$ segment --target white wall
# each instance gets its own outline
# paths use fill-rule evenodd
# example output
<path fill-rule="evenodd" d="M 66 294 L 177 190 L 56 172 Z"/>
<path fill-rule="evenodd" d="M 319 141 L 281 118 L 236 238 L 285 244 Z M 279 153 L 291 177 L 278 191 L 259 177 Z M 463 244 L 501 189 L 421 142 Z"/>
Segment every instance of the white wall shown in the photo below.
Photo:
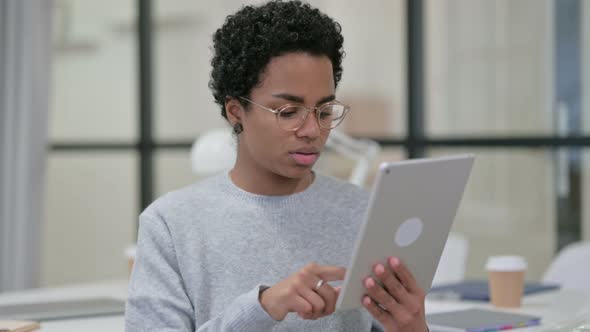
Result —
<path fill-rule="evenodd" d="M 42 286 L 50 286 L 99 280 L 124 278 L 127 274 L 127 264 L 123 255 L 125 247 L 134 242 L 138 204 L 138 177 L 136 171 L 138 161 L 135 155 L 124 152 L 93 152 L 76 154 L 65 152 L 51 154 L 48 160 L 46 200 L 46 211 L 47 219 L 43 229 Z"/>
<path fill-rule="evenodd" d="M 136 36 L 130 31 L 137 1 L 128 0 L 88 1 L 63 1 L 55 1 L 53 73 L 50 125 L 50 138 L 52 142 L 78 143 L 86 141 L 134 143 L 137 137 L 137 89 Z M 126 246 L 134 242 L 138 205 L 138 186 L 137 161 L 135 153 L 121 152 L 52 152 L 48 159 L 46 195 L 46 219 L 43 229 L 41 284 L 48 286 L 105 279 L 124 278 L 127 274 L 123 251 Z"/>
<path fill-rule="evenodd" d="M 431 0 L 426 2 L 427 32 L 426 64 L 427 68 L 427 131 L 433 135 L 491 135 L 552 134 L 553 77 L 552 12 L 551 1 L 525 0 L 520 1 L 500 0 Z M 476 154 L 476 162 L 453 231 L 465 234 L 471 243 L 466 275 L 473 277 L 484 277 L 483 265 L 487 256 L 495 254 L 522 254 L 529 260 L 529 278 L 539 278 L 553 255 L 555 244 L 555 213 L 552 154 L 542 151 L 465 149 Z M 434 154 L 456 153 L 458 150 L 443 150 Z"/>
<path fill-rule="evenodd" d="M 553 59 L 552 36 L 552 12 L 551 1 L 527 0 L 516 1 L 504 0 L 451 0 L 441 1 L 431 0 L 426 2 L 427 42 L 426 60 L 427 69 L 428 104 L 427 129 L 433 135 L 503 135 L 528 134 L 539 135 L 552 133 L 552 63 Z"/>
<path fill-rule="evenodd" d="M 81 1 L 56 1 L 54 27 L 55 32 L 50 135 L 51 141 L 133 141 L 137 136 L 137 85 L 136 40 L 135 35 L 121 30 L 121 20 L 132 18 L 135 1 L 117 1 L 113 0 L 97 2 L 85 0 Z"/>

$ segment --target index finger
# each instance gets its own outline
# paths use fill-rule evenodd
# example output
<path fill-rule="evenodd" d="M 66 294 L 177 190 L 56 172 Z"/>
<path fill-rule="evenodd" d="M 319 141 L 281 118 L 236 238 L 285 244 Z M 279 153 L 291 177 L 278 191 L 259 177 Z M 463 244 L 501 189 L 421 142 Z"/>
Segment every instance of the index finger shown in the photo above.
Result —
<path fill-rule="evenodd" d="M 322 279 L 326 281 L 339 281 L 344 279 L 346 271 L 344 267 L 339 266 L 323 265 L 316 265 L 313 272 Z"/>

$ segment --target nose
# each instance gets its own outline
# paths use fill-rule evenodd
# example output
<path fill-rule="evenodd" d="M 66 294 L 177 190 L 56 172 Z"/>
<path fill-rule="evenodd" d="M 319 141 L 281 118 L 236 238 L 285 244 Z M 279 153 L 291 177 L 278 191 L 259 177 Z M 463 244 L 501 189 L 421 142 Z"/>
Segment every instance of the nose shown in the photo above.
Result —
<path fill-rule="evenodd" d="M 314 139 L 320 136 L 321 128 L 320 130 L 319 123 L 317 120 L 315 111 L 307 112 L 307 115 L 303 123 L 300 128 L 296 132 L 297 137 L 306 137 Z"/>

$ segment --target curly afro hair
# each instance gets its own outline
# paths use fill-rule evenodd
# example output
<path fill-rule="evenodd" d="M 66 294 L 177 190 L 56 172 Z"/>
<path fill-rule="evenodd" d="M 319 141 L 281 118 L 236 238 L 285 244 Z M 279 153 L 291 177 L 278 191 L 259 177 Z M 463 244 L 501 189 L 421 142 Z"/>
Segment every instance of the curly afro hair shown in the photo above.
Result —
<path fill-rule="evenodd" d="M 332 19 L 306 3 L 298 1 L 269 1 L 261 6 L 245 6 L 233 15 L 228 16 L 223 25 L 213 36 L 213 47 L 212 70 L 209 84 L 216 102 L 221 106 L 221 115 L 227 119 L 225 104 L 227 97 L 249 96 L 250 92 L 261 80 L 261 75 L 272 58 L 290 52 L 304 52 L 314 55 L 325 55 L 332 61 L 333 75 L 336 87 L 342 76 L 343 40 L 340 25 Z"/>

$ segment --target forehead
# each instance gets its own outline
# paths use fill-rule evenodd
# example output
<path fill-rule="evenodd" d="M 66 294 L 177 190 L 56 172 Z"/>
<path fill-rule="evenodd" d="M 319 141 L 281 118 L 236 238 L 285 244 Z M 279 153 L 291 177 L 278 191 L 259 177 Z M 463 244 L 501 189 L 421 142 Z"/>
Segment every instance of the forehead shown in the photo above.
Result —
<path fill-rule="evenodd" d="M 271 59 L 261 76 L 261 81 L 259 85 L 253 89 L 252 96 L 263 94 L 268 95 L 286 93 L 303 97 L 307 99 L 321 98 L 333 94 L 335 89 L 332 64 L 330 60 L 327 56 L 321 56 L 311 55 L 307 53 L 298 52 L 296 53 L 288 53 Z"/>

